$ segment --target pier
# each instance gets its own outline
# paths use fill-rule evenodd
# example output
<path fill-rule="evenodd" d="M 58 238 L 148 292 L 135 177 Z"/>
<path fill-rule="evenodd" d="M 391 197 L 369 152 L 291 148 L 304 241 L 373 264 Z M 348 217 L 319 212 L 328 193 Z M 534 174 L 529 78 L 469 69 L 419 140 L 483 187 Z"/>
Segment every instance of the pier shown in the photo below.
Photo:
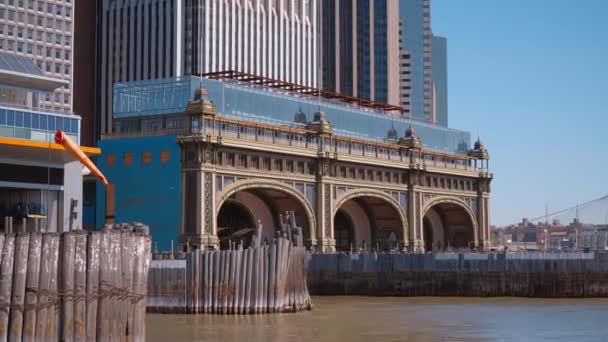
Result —
<path fill-rule="evenodd" d="M 279 238 L 266 245 L 218 251 L 196 251 L 185 253 L 181 259 L 170 259 L 152 260 L 150 266 L 150 275 L 148 279 L 148 312 L 174 313 L 235 314 L 252 314 L 286 312 L 293 312 L 310 309 L 312 304 L 307 285 L 308 253 L 304 247 L 293 246 L 289 239 Z"/>
<path fill-rule="evenodd" d="M 487 297 L 549 297 L 553 298 L 608 297 L 608 253 L 520 253 L 506 254 L 458 253 L 408 254 L 372 253 L 344 254 L 313 254 L 310 259 L 308 281 L 310 292 L 314 295 L 359 295 L 382 296 L 464 296 Z"/>

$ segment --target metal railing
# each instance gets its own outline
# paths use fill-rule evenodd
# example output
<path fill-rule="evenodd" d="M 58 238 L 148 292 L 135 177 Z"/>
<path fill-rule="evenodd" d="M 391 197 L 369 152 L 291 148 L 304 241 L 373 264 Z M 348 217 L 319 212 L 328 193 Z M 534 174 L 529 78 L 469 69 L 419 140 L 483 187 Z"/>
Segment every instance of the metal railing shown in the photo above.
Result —
<path fill-rule="evenodd" d="M 193 118 L 190 127 L 173 129 L 135 130 L 101 135 L 103 139 L 112 139 L 167 135 L 194 136 L 209 136 L 214 142 L 219 138 L 234 139 L 272 145 L 277 145 L 303 149 L 307 149 L 313 152 L 324 152 L 350 156 L 357 158 L 375 159 L 415 164 L 437 168 L 479 172 L 488 172 L 487 167 L 474 164 L 474 158 L 463 155 L 445 153 L 422 149 L 414 151 L 399 145 L 340 136 L 339 135 L 323 136 L 312 130 L 296 127 L 265 124 L 220 117 L 200 119 Z"/>

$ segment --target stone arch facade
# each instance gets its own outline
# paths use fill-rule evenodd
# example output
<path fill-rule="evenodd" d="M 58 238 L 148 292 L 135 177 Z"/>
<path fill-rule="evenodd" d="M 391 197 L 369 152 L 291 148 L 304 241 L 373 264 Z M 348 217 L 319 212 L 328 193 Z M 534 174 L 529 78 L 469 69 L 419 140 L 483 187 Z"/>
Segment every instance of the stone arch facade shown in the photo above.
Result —
<path fill-rule="evenodd" d="M 409 227 L 407 217 L 403 209 L 400 205 L 398 201 L 386 193 L 378 190 L 368 189 L 352 189 L 354 190 L 349 190 L 339 196 L 334 203 L 331 216 L 332 222 L 337 212 L 343 204 L 352 199 L 363 197 L 370 197 L 382 200 L 391 206 L 398 214 L 402 225 L 404 241 L 407 242 L 409 234 Z"/>
<path fill-rule="evenodd" d="M 447 196 L 438 196 L 440 197 L 435 197 L 426 203 L 421 211 L 421 220 L 424 218 L 428 210 L 433 207 L 437 205 L 446 203 L 451 204 L 457 205 L 465 211 L 469 217 L 473 226 L 473 232 L 474 240 L 477 244 L 479 241 L 479 228 L 476 216 L 466 202 L 458 198 L 451 197 Z"/>
<path fill-rule="evenodd" d="M 216 218 L 222 205 L 230 196 L 240 191 L 251 189 L 263 189 L 279 191 L 292 197 L 305 211 L 307 217 L 309 229 L 310 239 L 314 239 L 316 232 L 316 223 L 315 212 L 305 196 L 289 185 L 279 181 L 260 179 L 250 179 L 246 180 L 241 180 L 227 186 L 220 192 L 216 195 L 215 206 L 215 212 L 214 216 Z"/>

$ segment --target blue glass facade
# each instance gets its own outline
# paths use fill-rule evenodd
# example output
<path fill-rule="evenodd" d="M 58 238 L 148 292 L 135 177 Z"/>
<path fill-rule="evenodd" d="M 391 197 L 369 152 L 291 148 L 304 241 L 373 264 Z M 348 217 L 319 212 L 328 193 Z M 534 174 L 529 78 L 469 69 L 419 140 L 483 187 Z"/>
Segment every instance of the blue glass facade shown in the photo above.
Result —
<path fill-rule="evenodd" d="M 55 114 L 41 112 L 0 106 L 0 136 L 3 137 L 23 139 L 46 142 L 53 141 L 56 130 L 63 130 L 67 134 L 75 141 L 79 142 L 80 117 Z"/>
<path fill-rule="evenodd" d="M 429 118 L 429 113 L 425 113 L 425 95 L 425 81 L 430 82 L 430 77 L 425 78 L 425 68 L 424 64 L 425 60 L 424 54 L 426 44 L 430 56 L 430 43 L 431 37 L 429 28 L 429 32 L 425 33 L 425 17 L 430 23 L 430 11 L 425 3 L 426 0 L 399 0 L 399 12 L 402 22 L 402 47 L 409 51 L 411 58 L 411 92 L 410 97 L 412 118 L 424 120 Z M 428 42 L 424 43 L 427 38 Z M 429 62 L 430 58 L 426 57 Z"/>
<path fill-rule="evenodd" d="M 443 37 L 433 36 L 432 49 L 432 75 L 434 87 L 434 105 L 435 109 L 436 123 L 443 126 L 448 126 L 448 82 L 447 59 L 447 39 Z"/>
<path fill-rule="evenodd" d="M 388 46 L 387 33 L 388 29 L 387 0 L 376 0 L 374 3 L 374 73 L 374 100 L 383 103 L 389 103 L 388 94 L 389 71 L 388 68 Z"/>
<path fill-rule="evenodd" d="M 455 130 L 431 124 L 390 116 L 383 112 L 334 101 L 287 93 L 279 90 L 228 81 L 211 80 L 192 77 L 181 77 L 173 80 L 169 79 L 134 82 L 116 85 L 114 97 L 115 118 L 123 118 L 183 112 L 195 89 L 201 83 L 222 115 L 241 119 L 273 124 L 300 126 L 304 124 L 294 122 L 294 114 L 301 110 L 311 122 L 314 113 L 319 108 L 326 113 L 327 118 L 332 123 L 335 134 L 379 141 L 385 141 L 389 130 L 394 127 L 402 137 L 409 124 L 414 128 L 427 149 L 446 152 L 464 153 L 468 150 L 470 142 L 470 133 L 463 131 Z"/>
<path fill-rule="evenodd" d="M 357 3 L 357 55 L 358 97 L 367 99 L 371 99 L 371 87 L 370 58 L 371 54 L 370 47 L 370 19 L 369 15 L 370 5 L 370 0 L 359 0 Z"/>

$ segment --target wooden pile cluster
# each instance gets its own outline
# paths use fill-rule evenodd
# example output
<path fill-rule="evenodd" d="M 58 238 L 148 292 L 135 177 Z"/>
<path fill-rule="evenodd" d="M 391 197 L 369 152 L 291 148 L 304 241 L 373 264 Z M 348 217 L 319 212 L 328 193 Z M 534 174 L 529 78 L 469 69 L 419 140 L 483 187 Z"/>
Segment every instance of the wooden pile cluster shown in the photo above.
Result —
<path fill-rule="evenodd" d="M 145 341 L 145 311 L 146 279 L 150 256 L 150 239 L 147 235 L 147 227 L 122 226 L 118 229 L 111 229 L 97 232 L 77 231 L 62 233 L 35 233 L 0 234 L 0 341 L 110 341 L 120 340 Z"/>
<path fill-rule="evenodd" d="M 310 259 L 309 286 L 311 293 L 318 295 L 366 295 L 399 296 L 479 296 L 483 297 L 498 296 L 537 297 L 608 297 L 608 253 L 532 253 L 510 254 L 447 253 L 427 254 L 407 254 L 373 253 L 341 254 L 313 254 Z"/>
<path fill-rule="evenodd" d="M 151 260 L 148 282 L 148 312 L 181 313 L 250 314 L 280 312 L 293 312 L 311 308 L 311 300 L 307 286 L 308 253 L 304 247 L 294 247 L 288 239 L 278 238 L 269 245 L 244 249 L 237 249 L 218 251 L 196 251 L 187 253 L 185 260 Z"/>

